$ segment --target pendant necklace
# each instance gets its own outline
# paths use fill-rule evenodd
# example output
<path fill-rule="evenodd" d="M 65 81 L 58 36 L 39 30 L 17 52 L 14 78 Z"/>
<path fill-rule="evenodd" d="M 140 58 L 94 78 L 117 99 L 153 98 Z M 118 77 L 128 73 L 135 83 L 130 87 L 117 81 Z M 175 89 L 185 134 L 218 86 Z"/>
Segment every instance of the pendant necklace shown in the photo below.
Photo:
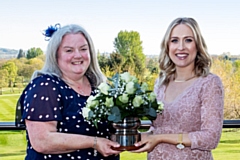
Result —
<path fill-rule="evenodd" d="M 84 91 L 82 90 L 80 86 L 77 86 L 77 88 L 81 95 L 86 95 Z M 88 86 L 89 86 L 89 85 L 88 84 Z"/>
<path fill-rule="evenodd" d="M 88 95 L 83 89 L 84 86 L 85 89 L 90 87 L 90 83 L 88 81 L 86 85 L 83 84 L 83 86 L 78 85 L 76 85 L 76 87 L 81 95 L 87 96 Z"/>
<path fill-rule="evenodd" d="M 68 84 L 72 86 L 74 86 L 76 87 L 78 92 L 82 95 L 86 96 L 89 94 L 85 93 L 85 91 L 83 91 L 82 87 L 75 84 L 71 83 L 68 81 L 64 79 L 64 81 Z M 90 85 L 88 82 L 86 86 L 89 87 Z M 70 87 L 72 88 L 74 87 Z"/>
<path fill-rule="evenodd" d="M 196 75 L 193 76 L 185 80 L 176 80 L 175 77 L 174 75 L 173 81 L 176 82 L 185 82 L 190 80 L 196 77 Z"/>

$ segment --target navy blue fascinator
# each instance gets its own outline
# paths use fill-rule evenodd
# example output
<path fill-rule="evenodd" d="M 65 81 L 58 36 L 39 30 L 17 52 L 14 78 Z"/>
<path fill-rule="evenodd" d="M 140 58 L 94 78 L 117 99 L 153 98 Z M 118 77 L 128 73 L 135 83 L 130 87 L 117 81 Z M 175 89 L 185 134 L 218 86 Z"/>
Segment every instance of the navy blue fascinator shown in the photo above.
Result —
<path fill-rule="evenodd" d="M 50 26 L 45 30 L 44 29 L 43 35 L 45 36 L 45 40 L 48 41 L 49 41 L 52 36 L 53 35 L 55 31 L 59 30 L 61 27 L 59 23 L 55 24 L 53 27 L 52 25 Z"/>

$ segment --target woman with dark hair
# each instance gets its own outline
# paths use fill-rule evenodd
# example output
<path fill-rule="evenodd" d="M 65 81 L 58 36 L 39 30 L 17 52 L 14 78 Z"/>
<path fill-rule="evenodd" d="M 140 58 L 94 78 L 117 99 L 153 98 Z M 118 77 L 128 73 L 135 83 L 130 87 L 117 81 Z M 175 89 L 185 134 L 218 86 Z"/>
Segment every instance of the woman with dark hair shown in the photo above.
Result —
<path fill-rule="evenodd" d="M 110 140 L 110 130 L 107 122 L 99 122 L 97 129 L 94 124 L 84 119 L 82 113 L 82 109 L 85 105 L 87 100 L 90 95 L 95 95 L 95 88 L 106 79 L 100 70 L 92 40 L 88 33 L 81 26 L 72 24 L 61 28 L 59 25 L 51 26 L 45 31 L 45 35 L 50 38 L 46 53 L 46 59 L 44 67 L 39 71 L 33 72 L 32 80 L 25 89 L 20 97 L 18 110 L 21 114 L 21 123 L 26 125 L 27 139 L 27 151 L 26 160 L 63 159 L 85 159 L 98 160 L 102 159 L 109 160 L 119 160 L 119 151 L 112 150 L 111 147 L 119 147 L 119 144 Z"/>
<path fill-rule="evenodd" d="M 133 152 L 141 152 L 148 151 L 148 160 L 195 160 L 209 160 L 213 159 L 211 150 L 217 147 L 220 139 L 222 129 L 223 117 L 224 95 L 222 83 L 220 79 L 217 75 L 210 73 L 211 59 L 207 51 L 207 47 L 196 21 L 192 18 L 176 18 L 169 26 L 161 44 L 161 51 L 159 61 L 160 73 L 157 79 L 154 87 L 154 91 L 157 95 L 157 100 L 164 102 L 164 108 L 163 113 L 158 115 L 157 119 L 153 123 L 149 131 L 145 133 L 142 133 L 142 141 L 136 144 L 137 147 L 143 145 L 143 147 Z"/>

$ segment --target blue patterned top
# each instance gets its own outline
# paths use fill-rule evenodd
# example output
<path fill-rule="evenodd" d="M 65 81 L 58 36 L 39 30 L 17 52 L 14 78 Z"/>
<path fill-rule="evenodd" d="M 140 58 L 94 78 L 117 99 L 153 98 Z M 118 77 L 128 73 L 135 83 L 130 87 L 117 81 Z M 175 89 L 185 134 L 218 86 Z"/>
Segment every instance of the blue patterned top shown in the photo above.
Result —
<path fill-rule="evenodd" d="M 57 132 L 68 133 L 80 134 L 84 135 L 101 137 L 110 138 L 110 131 L 109 126 L 106 121 L 98 124 L 98 130 L 92 123 L 85 120 L 82 115 L 82 108 L 85 106 L 88 96 L 84 96 L 77 93 L 62 80 L 55 76 L 45 75 L 41 75 L 33 80 L 25 89 L 22 94 L 19 101 L 20 105 L 17 109 L 21 111 L 22 116 L 21 120 L 23 124 L 25 119 L 33 121 L 57 121 Z M 77 159 L 88 160 L 118 160 L 120 156 L 114 156 L 104 157 L 99 153 L 95 157 L 93 148 L 84 149 L 80 149 L 70 153 L 58 154 L 44 154 L 36 152 L 32 147 L 28 136 L 28 132 L 26 129 L 27 147 L 27 154 L 25 160 L 43 160 L 47 159 L 56 160 L 62 159 L 67 160 Z M 94 88 L 92 87 L 91 95 L 94 95 Z"/>

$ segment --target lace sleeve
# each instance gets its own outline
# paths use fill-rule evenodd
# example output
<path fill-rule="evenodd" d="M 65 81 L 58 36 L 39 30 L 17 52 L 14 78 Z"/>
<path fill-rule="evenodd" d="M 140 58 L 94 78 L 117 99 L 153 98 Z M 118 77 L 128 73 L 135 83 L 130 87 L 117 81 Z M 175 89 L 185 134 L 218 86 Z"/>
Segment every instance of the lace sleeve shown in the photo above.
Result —
<path fill-rule="evenodd" d="M 223 117 L 224 97 L 224 93 L 222 83 L 219 77 L 215 75 L 206 78 L 207 81 L 203 84 L 200 95 L 201 105 L 201 130 L 199 131 L 189 133 L 189 137 L 191 141 L 191 149 L 210 150 L 216 148 L 219 142 L 221 136 L 223 121 Z"/>

